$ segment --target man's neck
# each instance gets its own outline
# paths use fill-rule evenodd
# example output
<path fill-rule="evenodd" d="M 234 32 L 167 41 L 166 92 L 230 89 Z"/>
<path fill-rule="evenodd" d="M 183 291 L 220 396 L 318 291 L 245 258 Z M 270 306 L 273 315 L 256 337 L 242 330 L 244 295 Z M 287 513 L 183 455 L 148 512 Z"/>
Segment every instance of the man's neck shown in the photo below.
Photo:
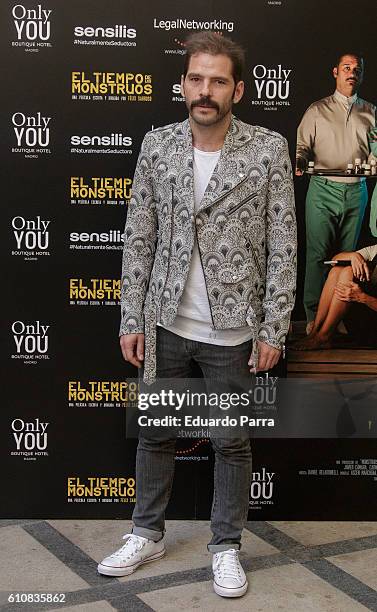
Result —
<path fill-rule="evenodd" d="M 357 91 L 347 90 L 348 91 L 342 90 L 341 90 L 337 88 L 336 91 L 340 94 L 347 98 L 351 98 L 355 96 L 357 97 Z"/>
<path fill-rule="evenodd" d="M 223 146 L 231 121 L 231 115 L 229 114 L 220 122 L 210 126 L 203 126 L 198 124 L 189 117 L 192 134 L 193 145 L 195 148 L 205 152 L 212 152 L 220 150 Z"/>

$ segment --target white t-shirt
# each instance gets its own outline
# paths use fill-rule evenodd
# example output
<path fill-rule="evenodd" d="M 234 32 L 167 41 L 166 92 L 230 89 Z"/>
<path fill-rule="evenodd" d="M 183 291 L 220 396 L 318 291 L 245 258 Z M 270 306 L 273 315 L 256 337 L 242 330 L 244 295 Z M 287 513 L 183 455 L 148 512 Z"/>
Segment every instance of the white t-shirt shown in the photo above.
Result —
<path fill-rule="evenodd" d="M 189 273 L 178 310 L 176 318 L 171 326 L 163 326 L 168 330 L 182 337 L 206 343 L 228 346 L 236 346 L 252 338 L 251 328 L 247 326 L 222 330 L 214 330 L 213 327 L 205 279 L 196 237 L 195 239 Z M 221 154 L 221 150 L 213 152 L 205 152 L 194 148 L 194 202 L 195 212 L 197 212 L 213 172 Z"/>

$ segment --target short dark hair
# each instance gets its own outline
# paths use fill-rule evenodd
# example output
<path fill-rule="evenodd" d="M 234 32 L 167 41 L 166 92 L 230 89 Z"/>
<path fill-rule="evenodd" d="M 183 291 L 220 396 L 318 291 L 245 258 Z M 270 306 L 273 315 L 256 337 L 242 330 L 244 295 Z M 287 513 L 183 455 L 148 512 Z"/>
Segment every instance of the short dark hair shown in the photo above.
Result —
<path fill-rule="evenodd" d="M 363 54 L 359 51 L 350 50 L 350 51 L 343 52 L 338 54 L 334 66 L 338 67 L 343 57 L 349 55 L 347 56 L 355 57 L 358 61 L 364 65 L 364 59 Z"/>
<path fill-rule="evenodd" d="M 236 85 L 242 78 L 245 61 L 245 53 L 242 47 L 229 38 L 214 32 L 198 32 L 188 37 L 185 43 L 186 52 L 184 61 L 183 74 L 184 78 L 186 77 L 191 57 L 198 53 L 206 53 L 212 55 L 225 55 L 231 60 L 233 68 L 232 73 Z"/>

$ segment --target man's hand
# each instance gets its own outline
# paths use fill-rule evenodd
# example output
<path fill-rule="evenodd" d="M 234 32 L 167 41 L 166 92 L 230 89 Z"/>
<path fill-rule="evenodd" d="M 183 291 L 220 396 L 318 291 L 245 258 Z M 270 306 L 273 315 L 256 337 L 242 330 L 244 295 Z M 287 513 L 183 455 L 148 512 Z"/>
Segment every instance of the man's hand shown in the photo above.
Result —
<path fill-rule="evenodd" d="M 124 359 L 139 368 L 142 366 L 142 362 L 144 359 L 144 352 L 145 334 L 128 334 L 120 336 L 120 344 L 122 352 Z"/>
<path fill-rule="evenodd" d="M 341 282 L 338 282 L 334 290 L 335 295 L 339 300 L 347 302 L 363 302 L 365 294 L 357 283 L 350 281 L 345 283 Z"/>
<path fill-rule="evenodd" d="M 354 277 L 361 281 L 367 280 L 368 282 L 370 279 L 370 274 L 369 269 L 367 263 L 364 258 L 360 253 L 353 252 L 350 257 L 351 264 Z"/>
<path fill-rule="evenodd" d="M 295 175 L 297 176 L 301 176 L 303 175 L 305 170 L 306 170 L 307 164 L 306 160 L 302 158 L 297 158 L 296 161 Z"/>
<path fill-rule="evenodd" d="M 279 360 L 281 354 L 281 350 L 275 348 L 263 342 L 258 341 L 258 347 L 259 355 L 258 364 L 253 364 L 251 355 L 249 360 L 248 365 L 251 366 L 250 372 L 256 373 L 260 371 L 264 371 L 269 370 L 277 364 Z"/>

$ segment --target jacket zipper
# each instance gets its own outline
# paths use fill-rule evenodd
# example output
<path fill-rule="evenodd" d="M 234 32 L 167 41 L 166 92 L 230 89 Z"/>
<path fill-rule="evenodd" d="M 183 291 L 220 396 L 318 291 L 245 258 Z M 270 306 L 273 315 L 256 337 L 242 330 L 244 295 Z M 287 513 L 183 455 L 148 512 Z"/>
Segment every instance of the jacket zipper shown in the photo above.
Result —
<path fill-rule="evenodd" d="M 254 262 L 258 270 L 261 279 L 262 281 L 262 271 L 258 260 L 253 246 L 250 242 L 252 255 L 253 256 Z"/>
<path fill-rule="evenodd" d="M 223 200 L 226 197 L 239 186 L 243 184 L 249 177 L 247 176 L 244 178 L 238 183 L 229 191 L 228 191 L 213 202 L 212 202 L 202 210 L 205 210 L 208 206 L 212 206 Z M 198 211 L 201 212 L 201 210 Z"/>
<path fill-rule="evenodd" d="M 203 263 L 201 251 L 199 244 L 197 229 L 196 222 L 196 217 L 194 221 L 195 227 L 195 231 L 198 249 L 199 254 L 203 273 L 203 275 L 205 282 L 209 307 L 212 323 L 212 329 L 215 330 L 214 320 L 213 317 L 210 300 L 208 292 L 207 280 L 205 275 Z"/>
<path fill-rule="evenodd" d="M 231 214 L 247 202 L 256 198 L 259 195 L 256 193 L 250 195 L 245 198 L 240 202 L 232 207 L 227 211 L 226 212 L 227 214 Z"/>

